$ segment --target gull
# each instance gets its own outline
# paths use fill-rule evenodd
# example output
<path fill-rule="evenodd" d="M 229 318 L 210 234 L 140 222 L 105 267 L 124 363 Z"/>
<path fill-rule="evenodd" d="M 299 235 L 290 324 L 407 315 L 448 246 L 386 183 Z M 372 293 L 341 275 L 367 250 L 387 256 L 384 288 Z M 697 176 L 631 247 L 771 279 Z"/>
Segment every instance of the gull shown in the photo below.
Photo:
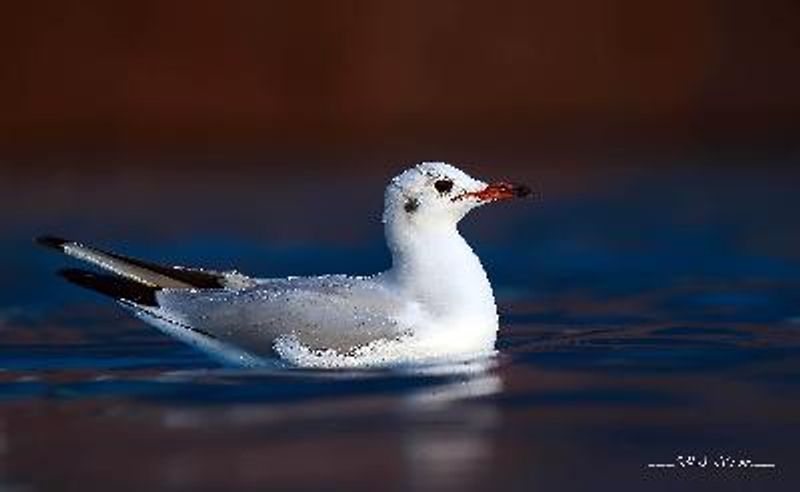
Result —
<path fill-rule="evenodd" d="M 472 210 L 484 204 L 531 195 L 530 187 L 504 182 L 489 184 L 474 178 L 454 166 L 440 162 L 422 162 L 393 178 L 385 190 L 383 220 L 386 242 L 392 258 L 390 269 L 371 276 L 326 275 L 310 277 L 254 278 L 235 271 L 220 271 L 163 265 L 124 256 L 53 236 L 42 236 L 36 241 L 106 271 L 101 273 L 80 269 L 64 269 L 59 273 L 70 282 L 112 297 L 146 322 L 222 362 L 239 366 L 261 366 L 276 360 L 296 366 L 325 367 L 385 366 L 493 353 L 498 329 L 498 313 L 490 281 L 479 259 L 457 229 L 458 222 Z"/>

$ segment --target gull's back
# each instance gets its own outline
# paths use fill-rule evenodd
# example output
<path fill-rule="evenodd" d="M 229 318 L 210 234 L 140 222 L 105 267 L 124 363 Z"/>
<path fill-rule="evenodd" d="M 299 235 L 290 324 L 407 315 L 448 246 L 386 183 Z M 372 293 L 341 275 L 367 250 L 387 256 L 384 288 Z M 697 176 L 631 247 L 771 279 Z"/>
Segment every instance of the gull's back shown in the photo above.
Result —
<path fill-rule="evenodd" d="M 255 285 L 242 289 L 165 289 L 157 292 L 158 308 L 149 312 L 175 325 L 201 329 L 203 335 L 212 337 L 220 342 L 236 346 L 253 355 L 266 357 L 272 353 L 275 340 L 282 336 L 292 336 L 309 349 L 333 349 L 343 353 L 380 339 L 394 339 L 404 334 L 404 330 L 396 317 L 404 309 L 398 299 L 378 276 L 365 278 L 340 275 L 257 280 Z"/>

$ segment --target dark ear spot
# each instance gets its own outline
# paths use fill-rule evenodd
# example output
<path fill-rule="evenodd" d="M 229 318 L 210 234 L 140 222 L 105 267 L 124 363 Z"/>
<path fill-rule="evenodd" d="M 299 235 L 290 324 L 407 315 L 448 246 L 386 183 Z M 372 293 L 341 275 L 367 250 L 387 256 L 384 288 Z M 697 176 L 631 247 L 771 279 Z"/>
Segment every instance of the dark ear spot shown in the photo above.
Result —
<path fill-rule="evenodd" d="M 412 213 L 416 211 L 418 209 L 419 205 L 419 201 L 415 198 L 408 198 L 404 205 L 404 210 L 408 213 Z"/>

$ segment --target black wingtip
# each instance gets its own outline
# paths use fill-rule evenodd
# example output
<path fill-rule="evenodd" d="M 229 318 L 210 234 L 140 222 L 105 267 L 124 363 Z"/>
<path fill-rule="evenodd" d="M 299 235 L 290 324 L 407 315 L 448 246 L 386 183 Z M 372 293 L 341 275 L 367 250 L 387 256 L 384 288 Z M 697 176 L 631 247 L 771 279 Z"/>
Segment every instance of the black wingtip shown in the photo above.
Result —
<path fill-rule="evenodd" d="M 100 293 L 115 298 L 113 299 L 130 301 L 137 304 L 154 307 L 158 306 L 156 295 L 157 288 L 148 286 L 126 279 L 114 276 L 98 274 L 85 270 L 68 268 L 59 270 L 58 274 L 71 283 Z"/>
<path fill-rule="evenodd" d="M 61 251 L 64 249 L 64 245 L 71 241 L 58 237 L 54 236 L 45 235 L 35 238 L 35 242 L 40 245 L 46 247 L 54 249 Z"/>

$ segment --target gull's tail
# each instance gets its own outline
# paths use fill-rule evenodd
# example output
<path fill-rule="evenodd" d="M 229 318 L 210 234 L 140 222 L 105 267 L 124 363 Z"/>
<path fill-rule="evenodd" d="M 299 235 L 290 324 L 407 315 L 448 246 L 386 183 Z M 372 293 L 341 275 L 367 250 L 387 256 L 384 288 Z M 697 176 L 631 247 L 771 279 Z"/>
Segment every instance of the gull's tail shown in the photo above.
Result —
<path fill-rule="evenodd" d="M 245 277 L 235 274 L 172 266 L 165 266 L 120 255 L 84 245 L 77 242 L 51 236 L 44 236 L 36 239 L 37 243 L 94 265 L 108 271 L 114 275 L 102 275 L 83 270 L 73 269 L 62 270 L 60 274 L 72 283 L 110 296 L 118 300 L 123 300 L 142 305 L 157 306 L 155 293 L 161 289 L 201 289 L 230 287 L 232 282 L 242 282 Z"/>
<path fill-rule="evenodd" d="M 157 307 L 156 292 L 158 288 L 149 286 L 130 280 L 112 275 L 105 275 L 79 269 L 68 268 L 58 271 L 59 275 L 71 283 L 109 296 L 119 301 L 128 301 L 142 306 Z"/>
<path fill-rule="evenodd" d="M 94 265 L 110 273 L 97 273 L 79 269 L 64 269 L 58 273 L 70 282 L 111 297 L 132 309 L 136 316 L 167 334 L 201 350 L 226 364 L 238 366 L 262 366 L 266 363 L 259 357 L 220 340 L 214 332 L 215 325 L 197 326 L 184 320 L 181 311 L 161 306 L 159 300 L 159 291 L 163 289 L 240 289 L 255 285 L 255 280 L 235 272 L 220 272 L 174 266 L 166 266 L 127 257 L 84 245 L 77 242 L 46 235 L 35 240 L 40 244 Z"/>

